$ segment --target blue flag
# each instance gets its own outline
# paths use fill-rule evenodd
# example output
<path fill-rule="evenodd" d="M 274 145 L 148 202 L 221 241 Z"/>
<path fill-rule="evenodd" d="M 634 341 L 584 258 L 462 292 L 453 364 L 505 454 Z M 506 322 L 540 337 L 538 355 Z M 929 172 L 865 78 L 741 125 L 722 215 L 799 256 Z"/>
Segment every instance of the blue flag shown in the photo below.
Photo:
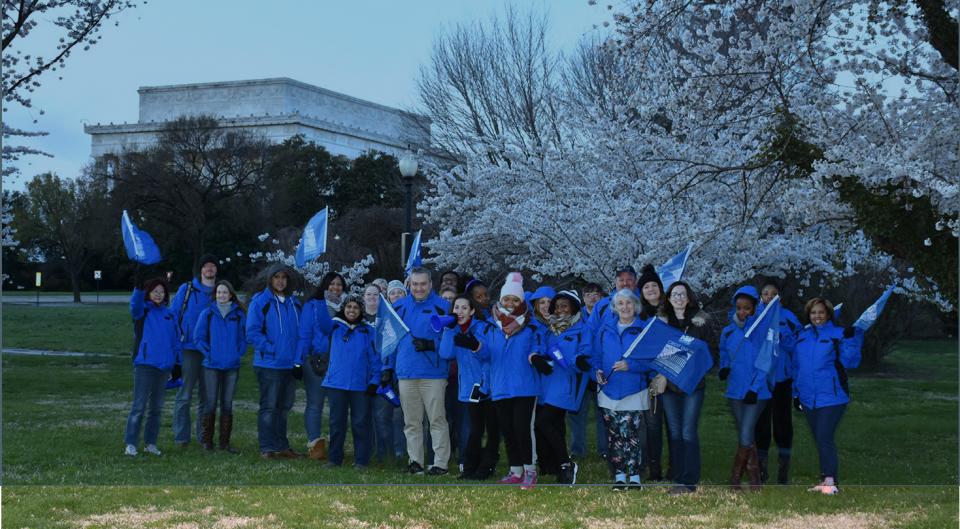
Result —
<path fill-rule="evenodd" d="M 772 374 L 780 352 L 779 344 L 780 332 L 780 297 L 778 296 L 765 306 L 760 314 L 745 333 L 745 339 L 751 342 L 757 348 L 758 352 L 754 367 L 768 374 Z"/>
<path fill-rule="evenodd" d="M 549 352 L 549 358 L 564 368 L 569 369 L 569 364 L 558 347 L 553 347 Z"/>
<path fill-rule="evenodd" d="M 145 231 L 140 230 L 132 223 L 126 210 L 123 210 L 121 220 L 121 229 L 123 241 L 128 258 L 136 262 L 146 265 L 151 265 L 160 262 L 161 258 L 160 250 L 150 235 Z"/>
<path fill-rule="evenodd" d="M 687 248 L 674 256 L 661 266 L 657 268 L 657 272 L 665 289 L 673 283 L 681 280 L 689 255 L 693 248 L 693 243 L 690 243 Z"/>
<path fill-rule="evenodd" d="M 891 294 L 893 293 L 894 287 L 890 285 L 883 293 L 871 306 L 866 309 L 856 321 L 853 326 L 865 331 L 867 331 L 876 321 L 882 312 Z"/>
<path fill-rule="evenodd" d="M 834 307 L 834 311 L 833 318 L 835 322 L 838 322 L 840 318 L 841 313 L 841 309 L 843 305 L 843 303 L 839 303 Z"/>
<path fill-rule="evenodd" d="M 396 393 L 391 386 L 379 386 L 375 393 L 381 396 L 395 407 L 400 407 L 401 405 L 400 401 Z"/>
<path fill-rule="evenodd" d="M 295 259 L 297 267 L 303 268 L 307 262 L 317 257 L 325 252 L 326 248 L 328 217 L 328 208 L 325 208 L 314 215 L 308 222 L 303 231 L 301 240 L 296 251 Z"/>
<path fill-rule="evenodd" d="M 376 338 L 375 345 L 380 353 L 382 362 L 386 363 L 387 359 L 393 354 L 402 338 L 409 333 L 409 329 L 400 318 L 386 299 L 381 294 L 377 313 L 376 330 Z"/>
<path fill-rule="evenodd" d="M 422 255 L 421 238 L 422 230 L 418 230 L 412 243 L 405 267 L 406 275 L 409 275 L 413 268 L 422 265 Z"/>
<path fill-rule="evenodd" d="M 692 392 L 703 377 L 713 366 L 713 360 L 706 342 L 688 335 L 656 318 L 652 318 L 624 354 L 624 358 L 628 357 L 651 360 L 650 364 L 651 368 L 662 374 L 670 381 L 687 393 Z"/>

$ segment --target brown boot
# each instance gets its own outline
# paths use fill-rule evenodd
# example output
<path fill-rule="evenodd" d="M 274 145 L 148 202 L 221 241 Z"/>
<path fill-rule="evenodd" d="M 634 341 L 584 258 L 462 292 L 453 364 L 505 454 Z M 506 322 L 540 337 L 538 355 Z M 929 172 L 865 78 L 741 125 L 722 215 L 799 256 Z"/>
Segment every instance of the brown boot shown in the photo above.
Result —
<path fill-rule="evenodd" d="M 322 438 L 318 438 L 308 443 L 308 458 L 312 460 L 323 460 L 327 458 L 327 446 L 326 439 Z"/>
<path fill-rule="evenodd" d="M 215 420 L 215 414 L 203 414 L 202 419 L 201 446 L 203 449 L 208 451 L 213 450 L 213 439 Z"/>
<path fill-rule="evenodd" d="M 232 432 L 232 425 L 233 419 L 232 414 L 221 414 L 219 423 L 220 427 L 219 434 L 219 449 L 227 452 L 231 454 L 239 454 L 239 451 L 234 448 L 230 445 L 230 440 Z"/>
<path fill-rule="evenodd" d="M 752 445 L 747 448 L 748 454 L 746 465 L 746 470 L 748 477 L 751 491 L 759 491 L 762 487 L 762 483 L 760 470 L 758 453 L 755 445 Z"/>
<path fill-rule="evenodd" d="M 733 490 L 741 490 L 741 480 L 747 461 L 749 454 L 749 447 L 738 446 L 733 465 L 730 478 L 730 485 Z"/>

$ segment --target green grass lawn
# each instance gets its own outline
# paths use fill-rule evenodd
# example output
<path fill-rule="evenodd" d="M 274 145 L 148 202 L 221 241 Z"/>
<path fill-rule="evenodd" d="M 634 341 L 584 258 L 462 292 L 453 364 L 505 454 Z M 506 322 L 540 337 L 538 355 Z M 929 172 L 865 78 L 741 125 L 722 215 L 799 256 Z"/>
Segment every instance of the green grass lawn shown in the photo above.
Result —
<path fill-rule="evenodd" d="M 799 413 L 794 416 L 795 433 L 793 487 L 768 487 L 758 494 L 734 494 L 723 487 L 736 443 L 732 422 L 715 376 L 709 380 L 701 422 L 704 486 L 695 496 L 669 498 L 660 487 L 615 494 L 601 484 L 608 480 L 604 464 L 594 456 L 582 461 L 581 487 L 541 487 L 531 493 L 492 485 L 465 487 L 377 486 L 373 484 L 457 484 L 454 477 L 431 479 L 406 475 L 394 461 L 377 462 L 361 473 L 350 468 L 352 449 L 348 439 L 346 468 L 329 470 L 312 461 L 261 461 L 256 455 L 256 382 L 246 357 L 235 404 L 236 422 L 234 442 L 243 455 L 203 454 L 195 445 L 183 451 L 172 447 L 171 418 L 173 392 L 169 392 L 161 427 L 161 458 L 122 456 L 122 435 L 133 386 L 127 350 L 131 332 L 125 306 L 74 308 L 4 307 L 4 346 L 117 353 L 117 357 L 3 357 L 3 527 L 441 527 L 729 527 L 957 527 L 958 439 L 958 350 L 954 342 L 906 342 L 899 345 L 879 372 L 851 374 L 852 401 L 838 436 L 843 493 L 835 498 L 804 492 L 818 477 L 816 454 L 808 428 Z M 289 422 L 291 442 L 301 450 L 306 442 L 302 414 L 304 398 L 301 388 Z M 316 484 L 363 484 L 367 486 L 309 486 Z"/>

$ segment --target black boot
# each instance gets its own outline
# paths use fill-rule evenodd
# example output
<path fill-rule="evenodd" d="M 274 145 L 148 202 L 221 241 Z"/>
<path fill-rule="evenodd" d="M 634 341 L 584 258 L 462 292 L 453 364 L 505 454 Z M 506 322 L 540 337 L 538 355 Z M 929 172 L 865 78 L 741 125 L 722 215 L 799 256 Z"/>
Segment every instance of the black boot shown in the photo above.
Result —
<path fill-rule="evenodd" d="M 766 453 L 760 454 L 758 451 L 758 457 L 760 473 L 760 479 L 761 483 L 766 484 L 769 478 L 768 469 L 768 456 Z"/>
<path fill-rule="evenodd" d="M 781 485 L 785 485 L 789 484 L 789 478 L 790 456 L 780 456 L 778 459 L 778 471 L 777 482 Z"/>

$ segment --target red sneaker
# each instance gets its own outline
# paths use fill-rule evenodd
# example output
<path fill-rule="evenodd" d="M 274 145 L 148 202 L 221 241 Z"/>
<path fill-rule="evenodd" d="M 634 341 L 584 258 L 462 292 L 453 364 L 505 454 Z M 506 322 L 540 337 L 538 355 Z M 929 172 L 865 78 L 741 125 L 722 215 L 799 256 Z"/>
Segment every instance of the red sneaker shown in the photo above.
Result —
<path fill-rule="evenodd" d="M 515 475 L 511 472 L 504 477 L 499 480 L 499 484 L 506 484 L 511 485 L 520 484 L 524 481 L 523 477 Z"/>
<path fill-rule="evenodd" d="M 536 471 L 530 470 L 526 470 L 524 474 L 521 486 L 520 488 L 523 490 L 529 490 L 533 489 L 537 482 L 537 475 Z"/>

